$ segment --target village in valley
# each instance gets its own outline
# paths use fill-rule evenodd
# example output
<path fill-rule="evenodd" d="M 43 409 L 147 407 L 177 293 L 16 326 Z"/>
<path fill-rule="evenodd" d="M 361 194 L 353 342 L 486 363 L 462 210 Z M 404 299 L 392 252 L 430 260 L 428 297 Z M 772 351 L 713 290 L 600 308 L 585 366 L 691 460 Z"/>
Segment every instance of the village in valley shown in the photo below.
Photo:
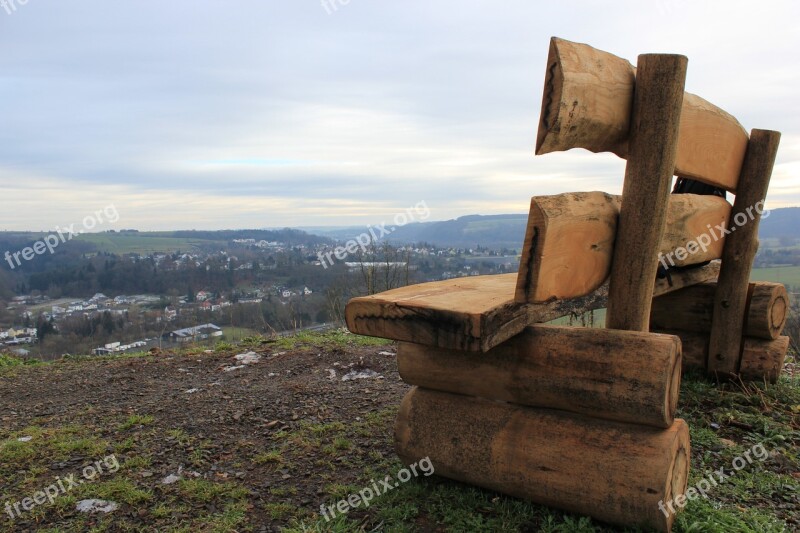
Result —
<path fill-rule="evenodd" d="M 225 240 L 170 243 L 176 250 L 110 252 L 100 246 L 86 247 L 104 237 L 114 242 L 148 243 L 149 234 L 129 231 L 94 235 L 69 243 L 53 255 L 14 272 L 15 292 L 0 300 L 0 347 L 22 356 L 47 359 L 78 353 L 106 355 L 168 347 L 189 342 L 209 343 L 238 340 L 252 335 L 271 335 L 340 325 L 345 297 L 415 282 L 510 272 L 517 269 L 516 251 L 423 244 L 399 246 L 378 244 L 331 264 L 322 265 L 319 257 L 336 249 L 337 241 L 309 235 L 284 241 L 242 236 Z"/>

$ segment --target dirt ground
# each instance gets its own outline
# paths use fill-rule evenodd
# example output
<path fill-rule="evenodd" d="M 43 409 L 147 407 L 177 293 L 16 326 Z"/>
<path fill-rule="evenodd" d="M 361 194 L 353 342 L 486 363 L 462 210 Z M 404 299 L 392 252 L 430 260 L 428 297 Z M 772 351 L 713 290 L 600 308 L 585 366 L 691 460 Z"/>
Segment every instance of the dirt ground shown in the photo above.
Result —
<path fill-rule="evenodd" d="M 118 519 L 124 516 L 128 525 L 153 525 L 150 509 L 166 489 L 160 480 L 173 473 L 189 479 L 230 480 L 247 490 L 247 524 L 256 531 L 272 531 L 287 523 L 287 515 L 318 512 L 320 505 L 329 501 L 330 484 L 344 485 L 356 479 L 364 468 L 352 456 L 393 456 L 390 437 L 393 413 L 408 388 L 398 377 L 393 347 L 361 346 L 353 348 L 300 346 L 288 350 L 266 344 L 253 348 L 262 360 L 243 366 L 232 357 L 242 349 L 227 353 L 161 354 L 145 357 L 96 362 L 68 362 L 29 367 L 0 378 L 0 418 L 3 436 L 22 434 L 30 425 L 47 429 L 77 426 L 85 439 L 106 443 L 104 453 L 116 453 L 126 476 L 140 489 L 154 495 L 140 505 L 123 505 L 114 514 Z M 71 526 L 75 513 L 65 505 L 40 512 L 35 524 L 27 514 L 13 521 L 13 531 L 33 530 L 43 524 Z M 79 450 L 50 465 L 42 480 L 80 471 L 80 467 L 102 457 L 87 456 Z M 210 516 L 221 511 L 215 501 L 201 502 L 196 508 L 185 508 L 186 498 L 182 498 L 176 514 L 158 523 L 167 527 L 204 513 Z M 8 475 L 0 492 L 19 498 L 30 494 L 36 485 Z M 347 443 L 329 448 L 323 469 L 317 444 L 324 444 L 326 428 L 339 429 Z M 370 370 L 381 376 L 343 381 L 348 371 Z M 273 459 L 263 453 L 278 448 L 292 456 Z M 132 435 L 135 441 L 129 450 L 119 445 Z M 303 442 L 303 434 L 319 437 L 316 442 Z M 141 468 L 123 469 L 132 458 Z M 286 512 L 276 512 L 276 499 Z"/>

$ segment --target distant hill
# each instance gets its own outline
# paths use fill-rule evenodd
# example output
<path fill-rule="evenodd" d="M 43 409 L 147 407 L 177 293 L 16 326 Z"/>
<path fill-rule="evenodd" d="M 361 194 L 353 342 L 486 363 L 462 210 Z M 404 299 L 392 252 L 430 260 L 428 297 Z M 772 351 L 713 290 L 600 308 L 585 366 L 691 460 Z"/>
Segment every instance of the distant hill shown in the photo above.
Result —
<path fill-rule="evenodd" d="M 404 244 L 425 242 L 440 246 L 467 247 L 484 246 L 492 249 L 511 248 L 520 248 L 524 239 L 527 220 L 527 214 L 507 214 L 503 215 L 468 215 L 453 220 L 415 223 L 396 228 L 385 240 L 398 244 Z M 759 235 L 761 239 L 787 237 L 800 238 L 800 207 L 773 209 L 769 216 L 761 220 Z M 367 227 L 356 227 L 302 228 L 307 232 L 342 241 L 352 239 L 365 232 Z"/>
<path fill-rule="evenodd" d="M 759 227 L 759 235 L 760 239 L 785 237 L 800 238 L 800 207 L 791 207 L 772 210 L 769 216 L 761 220 Z"/>
<path fill-rule="evenodd" d="M 482 246 L 494 249 L 511 248 L 519 248 L 524 238 L 527 214 L 508 214 L 506 215 L 468 215 L 453 220 L 417 223 L 412 223 L 395 229 L 383 239 L 394 244 L 427 243 L 439 246 L 466 247 Z M 344 226 L 342 227 L 301 227 L 303 231 L 344 242 L 355 238 L 368 230 L 367 226 Z M 392 229 L 387 224 L 386 229 Z M 379 234 L 378 229 L 373 230 Z"/>

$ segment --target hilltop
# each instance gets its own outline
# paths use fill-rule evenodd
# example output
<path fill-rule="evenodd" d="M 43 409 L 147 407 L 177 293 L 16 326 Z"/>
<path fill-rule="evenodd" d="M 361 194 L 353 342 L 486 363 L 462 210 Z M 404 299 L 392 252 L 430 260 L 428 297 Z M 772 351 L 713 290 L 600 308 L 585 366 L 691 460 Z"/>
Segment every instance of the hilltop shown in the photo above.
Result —
<path fill-rule="evenodd" d="M 394 345 L 337 330 L 324 334 L 307 334 L 281 339 L 248 338 L 241 346 L 220 343 L 213 349 L 192 346 L 181 350 L 97 358 L 69 358 L 46 364 L 25 364 L 12 357 L 0 356 L 0 503 L 17 502 L 72 474 L 80 479 L 83 468 L 112 455 L 119 469 L 106 468 L 102 473 L 11 521 L 6 513 L 0 520 L 1 531 L 266 531 L 400 531 L 544 531 L 609 532 L 615 530 L 586 518 L 567 514 L 432 476 L 419 476 L 374 500 L 368 509 L 358 508 L 329 522 L 319 515 L 321 505 L 332 505 L 385 476 L 394 476 L 402 466 L 393 454 L 393 421 L 399 402 L 408 388 L 397 375 Z M 710 471 L 723 467 L 733 476 L 703 499 L 693 501 L 679 517 L 675 531 L 774 532 L 800 529 L 800 502 L 797 489 L 800 476 L 800 381 L 789 366 L 778 386 L 717 386 L 698 376 L 684 377 L 679 415 L 689 421 L 693 446 L 691 485 Z M 734 474 L 730 461 L 760 443 L 770 456 Z M 91 497 L 111 501 L 119 507 L 109 514 L 83 514 L 74 510 L 77 502 Z M 261 360 L 246 364 L 234 356 L 253 351 Z"/>
<path fill-rule="evenodd" d="M 438 246 L 447 246 L 472 248 L 480 246 L 495 250 L 504 248 L 519 249 L 524 239 L 528 213 L 518 214 L 484 215 L 469 215 L 450 220 L 441 221 L 417 222 L 395 228 L 384 240 L 396 244 L 429 243 Z M 762 241 L 769 239 L 788 239 L 793 241 L 800 238 L 797 228 L 800 228 L 800 207 L 773 209 L 769 215 L 761 220 L 759 228 L 759 236 Z M 312 234 L 342 241 L 351 239 L 364 231 L 363 227 L 310 227 L 302 229 Z"/>

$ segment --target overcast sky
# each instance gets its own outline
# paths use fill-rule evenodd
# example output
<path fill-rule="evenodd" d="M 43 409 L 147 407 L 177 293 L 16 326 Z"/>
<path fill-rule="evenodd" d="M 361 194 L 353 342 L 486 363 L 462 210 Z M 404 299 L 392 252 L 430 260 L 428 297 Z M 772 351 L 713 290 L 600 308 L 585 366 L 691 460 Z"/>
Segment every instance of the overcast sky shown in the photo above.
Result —
<path fill-rule="evenodd" d="M 434 221 L 465 215 L 527 212 L 530 196 L 570 191 L 620 192 L 625 162 L 612 155 L 595 155 L 581 150 L 535 157 L 533 153 L 549 39 L 553 35 L 593 45 L 633 61 L 643 52 L 675 52 L 689 56 L 687 88 L 734 114 L 748 130 L 755 127 L 784 132 L 768 198 L 768 207 L 800 206 L 800 9 L 797 2 L 762 2 L 663 0 L 646 2 L 495 0 L 425 1 L 331 0 L 327 9 L 317 0 L 69 0 L 5 0 L 0 16 L 0 230 L 46 230 L 76 222 L 112 203 L 120 221 L 99 229 L 205 229 L 376 224 L 424 200 Z"/>

